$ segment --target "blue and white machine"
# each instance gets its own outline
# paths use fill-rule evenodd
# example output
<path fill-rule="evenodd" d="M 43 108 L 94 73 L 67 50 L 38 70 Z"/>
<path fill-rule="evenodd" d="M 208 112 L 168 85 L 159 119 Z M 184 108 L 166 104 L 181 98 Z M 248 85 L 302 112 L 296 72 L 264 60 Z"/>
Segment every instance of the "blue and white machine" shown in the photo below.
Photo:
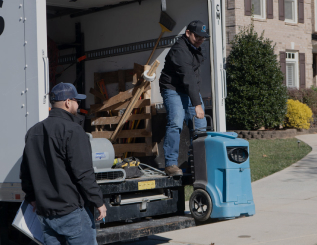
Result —
<path fill-rule="evenodd" d="M 194 180 L 193 185 L 194 191 L 190 198 L 189 204 L 192 215 L 197 221 L 204 221 L 209 218 L 230 219 L 242 216 L 251 216 L 255 214 L 255 207 L 252 194 L 249 155 L 249 145 L 248 141 L 237 138 L 237 133 L 223 133 L 208 131 L 204 129 L 195 129 L 194 134 L 193 145 L 190 156 L 191 168 Z"/>

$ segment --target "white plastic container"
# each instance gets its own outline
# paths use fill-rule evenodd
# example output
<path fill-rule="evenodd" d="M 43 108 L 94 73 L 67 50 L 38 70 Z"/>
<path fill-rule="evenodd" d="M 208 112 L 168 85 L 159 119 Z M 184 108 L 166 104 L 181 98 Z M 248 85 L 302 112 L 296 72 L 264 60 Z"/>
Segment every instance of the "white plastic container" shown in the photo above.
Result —
<path fill-rule="evenodd" d="M 91 145 L 92 151 L 92 155 L 93 167 L 97 169 L 100 169 L 111 168 L 114 162 L 115 156 L 115 154 L 114 149 L 112 144 L 108 139 L 104 138 L 93 138 L 92 134 L 88 133 L 87 133 L 89 137 Z"/>

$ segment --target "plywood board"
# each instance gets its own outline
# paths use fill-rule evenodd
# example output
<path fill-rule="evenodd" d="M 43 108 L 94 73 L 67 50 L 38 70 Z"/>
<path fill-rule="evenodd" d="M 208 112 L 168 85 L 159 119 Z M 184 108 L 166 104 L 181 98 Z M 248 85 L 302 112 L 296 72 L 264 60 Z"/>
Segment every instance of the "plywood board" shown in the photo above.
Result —
<path fill-rule="evenodd" d="M 92 118 L 91 120 L 91 124 L 92 126 L 103 125 L 118 124 L 122 116 L 115 116 L 113 117 L 100 117 Z M 141 120 L 145 119 L 149 119 L 151 118 L 151 114 L 131 114 L 130 117 L 127 118 L 127 121 Z"/>
<path fill-rule="evenodd" d="M 117 138 L 129 138 L 152 137 L 152 132 L 148 132 L 147 130 L 143 129 L 135 129 L 133 130 L 123 130 L 119 133 L 118 134 Z M 112 135 L 114 131 L 93 131 L 92 134 L 94 138 L 105 138 L 109 139 Z"/>
<path fill-rule="evenodd" d="M 117 156 L 126 152 L 132 152 L 143 153 L 148 151 L 149 150 L 151 150 L 151 147 L 149 148 L 146 143 L 132 143 L 130 144 L 114 144 L 113 146 L 115 151 L 115 155 Z"/>
<path fill-rule="evenodd" d="M 109 110 L 118 111 L 116 110 L 126 109 L 129 104 L 129 101 L 125 101 L 127 102 L 122 102 L 115 105 L 108 107 L 103 106 L 105 105 L 99 104 L 91 105 L 90 108 L 90 113 L 100 112 L 102 111 Z M 139 108 L 146 107 L 144 106 L 149 106 L 151 102 L 150 103 L 150 99 L 145 99 L 141 100 L 138 100 L 136 104 L 134 105 L 134 109 Z"/>

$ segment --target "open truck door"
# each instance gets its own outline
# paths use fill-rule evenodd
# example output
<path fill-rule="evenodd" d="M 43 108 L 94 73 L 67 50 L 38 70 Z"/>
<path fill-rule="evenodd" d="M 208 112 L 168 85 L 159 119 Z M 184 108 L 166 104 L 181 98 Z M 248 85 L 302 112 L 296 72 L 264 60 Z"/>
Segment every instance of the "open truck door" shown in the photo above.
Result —
<path fill-rule="evenodd" d="M 48 100 L 45 94 L 48 94 L 48 65 L 47 52 L 46 29 L 46 3 L 42 0 L 22 1 L 24 0 L 2 0 L 0 4 L 0 79 L 2 88 L 0 93 L 1 115 L 0 126 L 1 130 L 0 149 L 0 161 L 1 165 L 0 178 L 0 201 L 20 201 L 24 199 L 24 194 L 22 191 L 19 176 L 19 171 L 24 145 L 24 138 L 26 133 L 29 128 L 39 121 L 47 117 L 48 113 Z"/>

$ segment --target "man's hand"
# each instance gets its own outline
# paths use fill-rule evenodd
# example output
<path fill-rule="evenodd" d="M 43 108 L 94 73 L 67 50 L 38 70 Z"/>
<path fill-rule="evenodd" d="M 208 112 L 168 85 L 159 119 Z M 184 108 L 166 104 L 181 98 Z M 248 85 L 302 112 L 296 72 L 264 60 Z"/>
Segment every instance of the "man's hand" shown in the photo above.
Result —
<path fill-rule="evenodd" d="M 104 204 L 103 206 L 99 207 L 98 210 L 100 214 L 99 217 L 95 220 L 99 221 L 106 217 L 106 212 L 107 210 Z"/>
<path fill-rule="evenodd" d="M 29 204 L 31 204 L 33 208 L 33 212 L 37 211 L 36 210 L 36 203 L 37 202 L 33 201 Z"/>
<path fill-rule="evenodd" d="M 202 119 L 203 119 L 205 115 L 204 116 L 204 111 L 201 105 L 197 105 L 195 108 L 196 116 L 197 118 Z"/>

